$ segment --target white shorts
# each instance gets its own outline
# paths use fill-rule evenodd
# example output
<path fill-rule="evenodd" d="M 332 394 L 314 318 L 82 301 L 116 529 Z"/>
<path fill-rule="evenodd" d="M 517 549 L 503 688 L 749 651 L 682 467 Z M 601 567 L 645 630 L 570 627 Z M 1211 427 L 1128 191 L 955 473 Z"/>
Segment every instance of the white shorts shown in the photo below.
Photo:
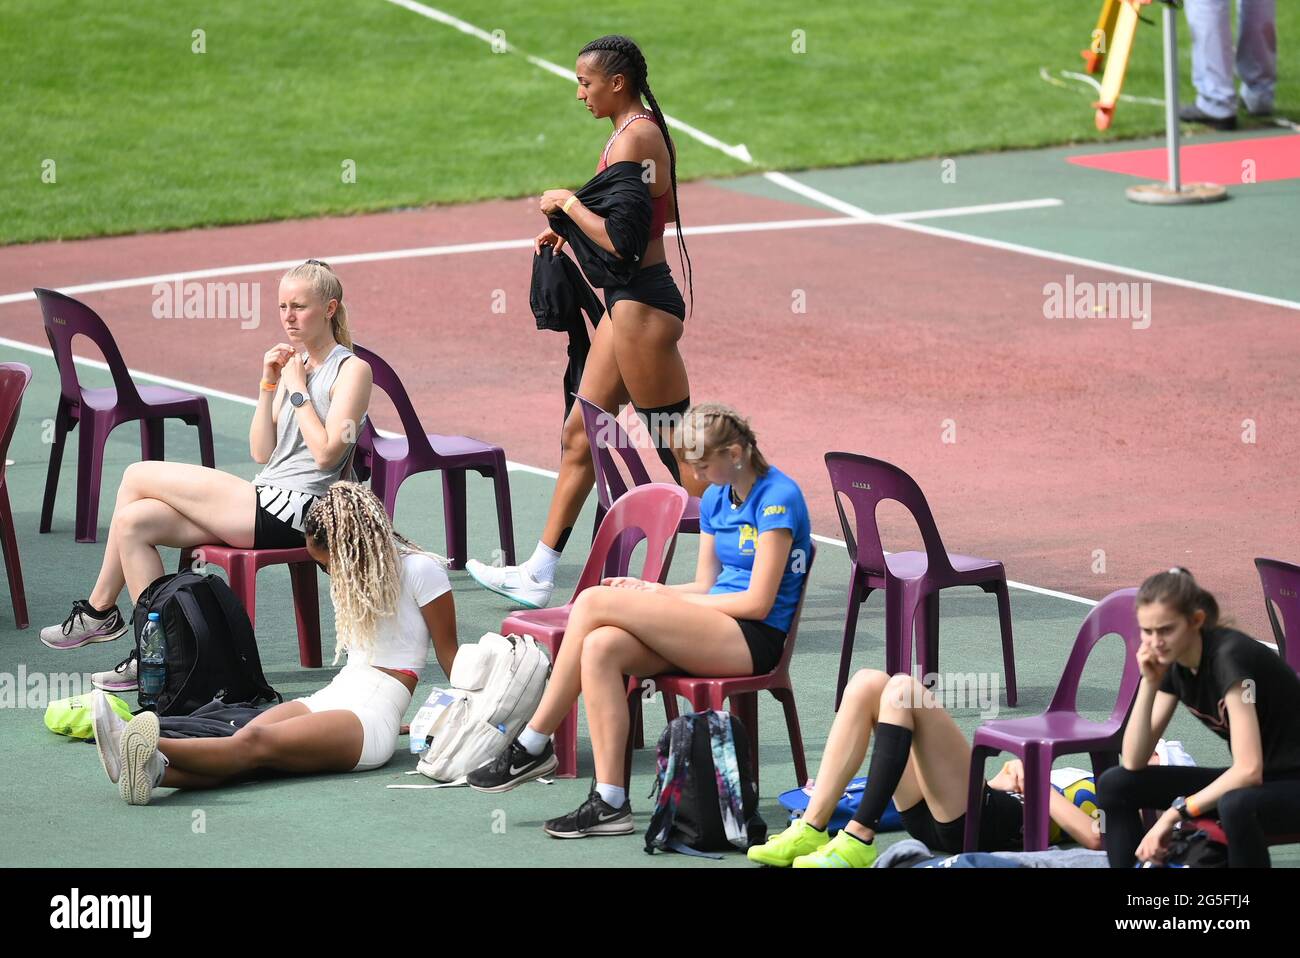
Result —
<path fill-rule="evenodd" d="M 354 770 L 363 771 L 381 767 L 390 760 L 397 747 L 402 720 L 413 696 L 398 679 L 371 666 L 347 664 L 325 688 L 300 700 L 313 712 L 336 710 L 350 711 L 360 720 L 363 730 L 363 742 L 361 756 Z"/>

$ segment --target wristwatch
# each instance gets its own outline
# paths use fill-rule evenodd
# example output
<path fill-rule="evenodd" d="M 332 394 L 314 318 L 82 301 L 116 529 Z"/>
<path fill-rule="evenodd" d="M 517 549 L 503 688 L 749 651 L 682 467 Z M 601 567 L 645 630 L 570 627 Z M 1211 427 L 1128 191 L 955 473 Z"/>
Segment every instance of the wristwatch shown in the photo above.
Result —
<path fill-rule="evenodd" d="M 303 406 L 307 400 L 307 396 L 301 392 L 295 391 L 290 395 L 289 399 L 292 405 L 296 408 Z"/>
<path fill-rule="evenodd" d="M 1174 799 L 1170 807 L 1178 812 L 1181 819 L 1185 821 L 1192 819 L 1192 814 L 1188 807 L 1187 801 L 1186 797 L 1181 796 Z"/>

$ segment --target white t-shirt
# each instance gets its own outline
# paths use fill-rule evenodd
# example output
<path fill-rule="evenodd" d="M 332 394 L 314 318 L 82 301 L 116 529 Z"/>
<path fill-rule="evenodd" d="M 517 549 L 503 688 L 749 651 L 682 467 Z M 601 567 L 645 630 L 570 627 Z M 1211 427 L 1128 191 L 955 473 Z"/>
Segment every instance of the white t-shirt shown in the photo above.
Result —
<path fill-rule="evenodd" d="M 432 639 L 420 609 L 451 589 L 450 581 L 442 564 L 424 553 L 399 554 L 402 582 L 396 610 L 376 623 L 375 642 L 368 655 L 363 651 L 349 652 L 349 664 L 363 664 L 392 669 L 411 669 L 419 675 L 427 660 Z"/>

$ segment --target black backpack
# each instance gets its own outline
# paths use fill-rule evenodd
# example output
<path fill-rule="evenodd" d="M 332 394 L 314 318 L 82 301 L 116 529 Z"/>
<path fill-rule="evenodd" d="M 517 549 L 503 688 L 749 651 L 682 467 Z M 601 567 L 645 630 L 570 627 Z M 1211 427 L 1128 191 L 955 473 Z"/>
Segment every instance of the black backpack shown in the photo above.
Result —
<path fill-rule="evenodd" d="M 1165 862 L 1166 866 L 1194 868 L 1226 868 L 1228 864 L 1228 850 L 1225 836 L 1218 822 L 1210 818 L 1176 823 L 1171 837 Z"/>
<path fill-rule="evenodd" d="M 658 743 L 658 773 L 653 794 L 658 800 L 645 839 L 645 851 L 651 855 L 658 848 L 701 857 L 722 858 L 715 853 L 765 842 L 768 828 L 757 812 L 758 791 L 750 760 L 750 743 L 743 722 L 725 711 L 706 711 L 678 716 L 663 732 Z M 731 824 L 731 837 L 724 821 L 724 807 Z M 715 754 L 724 766 L 718 771 Z"/>
<path fill-rule="evenodd" d="M 243 606 L 225 581 L 216 576 L 187 571 L 158 577 L 138 598 L 133 614 L 137 661 L 140 654 L 141 635 L 149 613 L 158 612 L 165 636 L 165 684 L 153 709 L 160 716 L 189 715 L 218 698 L 236 702 L 282 701 L 282 697 L 269 685 L 263 673 L 251 623 Z"/>

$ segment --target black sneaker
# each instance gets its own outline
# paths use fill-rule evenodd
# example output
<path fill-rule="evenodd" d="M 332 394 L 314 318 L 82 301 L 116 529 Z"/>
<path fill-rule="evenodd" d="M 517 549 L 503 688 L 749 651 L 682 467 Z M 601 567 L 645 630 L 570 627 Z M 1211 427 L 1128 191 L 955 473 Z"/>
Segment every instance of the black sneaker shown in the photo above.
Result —
<path fill-rule="evenodd" d="M 503 754 L 493 761 L 467 774 L 467 782 L 474 789 L 482 792 L 497 793 L 508 791 L 526 782 L 553 772 L 559 765 L 550 739 L 539 756 L 533 756 L 516 739 Z"/>
<path fill-rule="evenodd" d="M 632 834 L 635 830 L 630 803 L 626 800 L 621 808 L 616 809 L 604 801 L 594 787 L 586 800 L 575 812 L 545 822 L 543 828 L 546 833 L 555 838 L 581 838 L 589 836 L 602 836 Z"/>
<path fill-rule="evenodd" d="M 1179 118 L 1186 122 L 1193 122 L 1202 124 L 1217 130 L 1226 131 L 1235 130 L 1237 126 L 1237 117 L 1235 113 L 1227 117 L 1216 117 L 1202 111 L 1194 104 L 1187 104 L 1180 107 Z"/>

